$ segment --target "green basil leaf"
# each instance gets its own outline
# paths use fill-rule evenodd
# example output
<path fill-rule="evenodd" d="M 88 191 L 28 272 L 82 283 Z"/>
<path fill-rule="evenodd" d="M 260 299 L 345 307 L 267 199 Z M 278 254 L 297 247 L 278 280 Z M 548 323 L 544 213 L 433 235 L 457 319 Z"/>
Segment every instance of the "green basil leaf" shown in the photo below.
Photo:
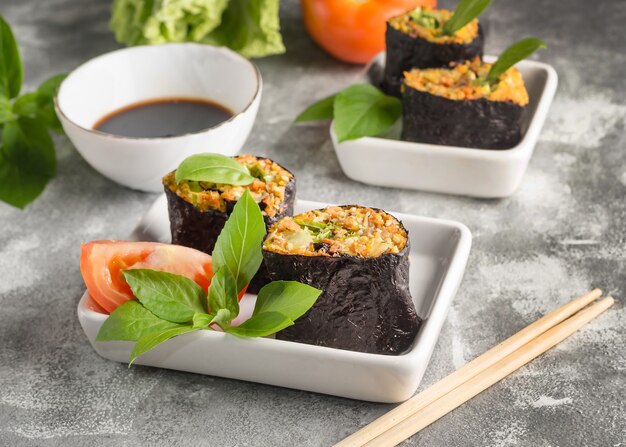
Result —
<path fill-rule="evenodd" d="M 183 180 L 197 181 L 201 181 L 234 185 L 248 185 L 252 183 L 255 178 L 251 176 L 246 166 L 240 164 L 232 158 L 220 154 L 210 153 L 203 153 L 190 156 L 183 161 L 178 167 L 176 171 L 176 181 L 179 182 Z"/>
<path fill-rule="evenodd" d="M 496 82 L 503 73 L 504 73 L 518 62 L 528 57 L 537 50 L 541 48 L 547 48 L 547 46 L 543 40 L 534 37 L 530 37 L 521 40 L 507 48 L 499 57 L 497 61 L 492 66 L 487 76 L 486 80 L 491 83 Z"/>
<path fill-rule="evenodd" d="M 63 133 L 63 128 L 56 114 L 54 103 L 54 98 L 62 81 L 67 77 L 67 74 L 59 74 L 48 79 L 41 84 L 37 91 L 37 95 L 38 115 L 48 128 L 58 133 Z"/>
<path fill-rule="evenodd" d="M 0 199 L 18 208 L 23 208 L 41 194 L 49 180 L 56 174 L 56 155 L 52 141 L 45 127 L 39 120 L 22 117 L 16 120 L 7 122 L 2 131 L 2 147 L 0 147 Z"/>
<path fill-rule="evenodd" d="M 279 312 L 266 312 L 255 315 L 237 327 L 227 327 L 226 332 L 236 335 L 246 337 L 262 337 L 273 334 L 294 324 L 292 320 Z"/>
<path fill-rule="evenodd" d="M 347 88 L 338 94 L 334 103 L 334 128 L 339 142 L 350 140 L 366 136 L 378 135 L 391 128 L 401 115 L 401 103 L 399 99 L 391 96 L 387 96 L 370 84 L 356 84 Z"/>
<path fill-rule="evenodd" d="M 445 23 L 442 31 L 444 35 L 452 36 L 455 32 L 459 30 L 476 18 L 489 6 L 492 0 L 461 0 L 457 5 L 451 18 Z"/>
<path fill-rule="evenodd" d="M 175 323 L 187 323 L 192 321 L 194 314 L 206 312 L 205 303 L 206 296 L 203 289 L 191 279 L 181 275 L 147 269 L 131 269 L 123 271 L 124 277 L 128 283 L 133 293 L 144 307 L 160 318 Z"/>
<path fill-rule="evenodd" d="M 135 345 L 130 357 L 129 366 L 136 360 L 136 358 L 147 352 L 162 343 L 176 336 L 198 330 L 198 329 L 191 326 L 184 326 L 180 327 L 172 328 L 156 332 L 149 333 L 141 336 Z"/>
<path fill-rule="evenodd" d="M 10 100 L 4 96 L 0 96 L 0 125 L 7 122 L 14 120 L 16 118 Z"/>
<path fill-rule="evenodd" d="M 274 281 L 261 288 L 258 295 L 253 314 L 254 315 L 273 312 L 278 312 L 293 321 L 297 320 L 313 306 L 322 291 L 311 286 L 294 281 Z"/>
<path fill-rule="evenodd" d="M 337 95 L 331 95 L 312 104 L 296 117 L 295 122 L 301 122 L 322 120 L 333 119 L 333 108 L 335 99 Z"/>
<path fill-rule="evenodd" d="M 11 29 L 7 22 L 0 15 L 0 95 L 6 96 L 10 99 L 16 97 L 19 93 L 21 88 L 23 77 L 23 69 L 18 47 Z"/>
<path fill-rule="evenodd" d="M 195 313 L 192 320 L 193 326 L 194 328 L 201 329 L 206 329 L 210 323 L 211 323 L 214 318 L 214 316 L 210 314 L 204 313 Z"/>
<path fill-rule="evenodd" d="M 219 309 L 209 324 L 215 324 L 219 325 L 221 329 L 227 331 L 229 326 L 230 321 L 231 321 L 236 317 L 227 309 Z"/>
<path fill-rule="evenodd" d="M 35 92 L 31 92 L 23 95 L 16 99 L 13 105 L 14 112 L 20 116 L 28 118 L 37 118 L 38 113 L 39 109 L 38 98 L 38 94 Z"/>
<path fill-rule="evenodd" d="M 221 266 L 212 278 L 208 291 L 208 308 L 210 312 L 215 313 L 222 309 L 226 309 L 230 312 L 232 319 L 238 315 L 239 309 L 237 283 L 231 272 L 226 266 Z"/>
<path fill-rule="evenodd" d="M 236 280 L 237 285 L 236 290 L 241 291 L 250 281 L 260 266 L 262 261 L 261 245 L 266 232 L 264 220 L 259 207 L 247 188 L 236 204 L 217 240 L 212 254 L 213 270 L 218 271 L 225 266 Z"/>
<path fill-rule="evenodd" d="M 153 332 L 182 327 L 180 325 L 163 320 L 159 318 L 148 310 L 135 300 L 131 300 L 122 304 L 115 309 L 104 322 L 97 335 L 96 341 L 111 341 L 118 340 L 137 341 L 141 336 Z"/>

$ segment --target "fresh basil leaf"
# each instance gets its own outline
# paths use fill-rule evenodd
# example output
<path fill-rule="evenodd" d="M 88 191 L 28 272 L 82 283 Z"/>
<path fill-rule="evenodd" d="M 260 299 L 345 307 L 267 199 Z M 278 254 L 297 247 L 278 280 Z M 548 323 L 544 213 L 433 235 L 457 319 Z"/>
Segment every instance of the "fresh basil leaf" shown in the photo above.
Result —
<path fill-rule="evenodd" d="M 217 324 L 222 330 L 227 331 L 229 326 L 230 321 L 231 321 L 236 317 L 227 309 L 219 309 L 209 324 Z"/>
<path fill-rule="evenodd" d="M 192 320 L 193 326 L 194 328 L 201 329 L 206 329 L 211 322 L 214 318 L 214 316 L 210 314 L 204 313 L 195 313 Z"/>
<path fill-rule="evenodd" d="M 20 116 L 30 118 L 36 118 L 39 110 L 38 99 L 38 94 L 35 92 L 31 92 L 23 95 L 16 99 L 13 105 L 14 112 Z"/>
<path fill-rule="evenodd" d="M 53 143 L 45 127 L 39 120 L 21 117 L 16 120 L 7 122 L 2 131 L 2 145 L 0 149 L 0 200 L 22 209 L 40 195 L 48 182 L 56 173 L 56 156 Z"/>
<path fill-rule="evenodd" d="M 147 269 L 131 269 L 123 271 L 124 277 L 128 283 L 133 293 L 144 307 L 160 318 L 175 323 L 187 323 L 192 321 L 194 314 L 206 312 L 205 303 L 206 296 L 203 289 L 191 279 L 181 275 Z"/>
<path fill-rule="evenodd" d="M 541 48 L 547 48 L 547 46 L 543 40 L 534 37 L 530 37 L 521 40 L 507 48 L 499 57 L 497 61 L 492 66 L 486 78 L 487 82 L 492 83 L 496 82 L 503 73 L 520 61 L 528 57 L 537 50 Z"/>
<path fill-rule="evenodd" d="M 131 300 L 122 304 L 115 309 L 104 322 L 99 331 L 96 337 L 96 341 L 110 341 L 119 340 L 136 341 L 142 336 L 148 333 L 170 329 L 180 328 L 180 325 L 163 320 L 159 318 L 148 310 L 135 300 Z"/>
<path fill-rule="evenodd" d="M 198 330 L 198 329 L 191 326 L 182 326 L 180 327 L 166 329 L 157 332 L 153 332 L 143 335 L 137 340 L 130 357 L 129 366 L 136 360 L 136 358 L 144 354 L 158 345 L 174 337 L 190 332 Z"/>
<path fill-rule="evenodd" d="M 178 167 L 176 171 L 176 181 L 179 182 L 183 180 L 196 181 L 202 181 L 214 183 L 221 183 L 233 185 L 248 185 L 252 183 L 255 178 L 251 176 L 246 166 L 240 164 L 232 158 L 220 154 L 210 153 L 203 153 L 190 156 L 183 161 Z"/>
<path fill-rule="evenodd" d="M 16 97 L 19 93 L 21 88 L 23 77 L 23 69 L 18 47 L 11 29 L 7 22 L 0 15 L 0 95 L 6 96 L 10 99 Z"/>
<path fill-rule="evenodd" d="M 372 136 L 380 134 L 392 127 L 401 115 L 401 101 L 397 98 L 386 95 L 370 84 L 355 84 L 345 89 L 337 95 L 334 104 L 334 128 L 339 142 L 350 140 L 366 136 Z"/>
<path fill-rule="evenodd" d="M 236 290 L 241 291 L 250 281 L 260 266 L 262 261 L 261 245 L 266 232 L 264 221 L 259 207 L 247 189 L 235 205 L 233 210 L 216 241 L 215 247 L 212 254 L 213 269 L 218 272 L 224 265 L 236 280 L 237 286 Z"/>
<path fill-rule="evenodd" d="M 258 294 L 253 314 L 254 315 L 273 312 L 278 312 L 293 321 L 297 320 L 313 306 L 322 291 L 308 285 L 295 281 L 274 281 L 261 288 Z"/>
<path fill-rule="evenodd" d="M 7 122 L 14 120 L 16 118 L 10 101 L 6 96 L 0 96 L 0 125 Z"/>
<path fill-rule="evenodd" d="M 461 0 L 457 5 L 451 18 L 445 23 L 442 31 L 444 35 L 452 36 L 455 32 L 459 30 L 476 18 L 489 6 L 492 0 Z"/>
<path fill-rule="evenodd" d="M 246 337 L 262 337 L 273 334 L 294 324 L 292 320 L 279 312 L 266 312 L 255 315 L 237 327 L 227 327 L 226 332 L 236 335 Z"/>
<path fill-rule="evenodd" d="M 221 266 L 212 278 L 208 291 L 208 308 L 210 312 L 215 313 L 222 309 L 227 309 L 230 313 L 232 319 L 238 315 L 239 311 L 237 283 L 231 272 L 226 266 Z M 227 323 L 231 321 L 229 319 Z"/>
<path fill-rule="evenodd" d="M 48 79 L 41 84 L 37 91 L 37 95 L 38 115 L 48 128 L 58 133 L 63 133 L 63 128 L 56 114 L 54 103 L 54 98 L 62 81 L 67 77 L 67 74 L 59 74 Z"/>
<path fill-rule="evenodd" d="M 295 121 L 296 123 L 310 121 L 333 119 L 333 108 L 336 95 L 331 95 L 312 104 L 296 117 Z"/>

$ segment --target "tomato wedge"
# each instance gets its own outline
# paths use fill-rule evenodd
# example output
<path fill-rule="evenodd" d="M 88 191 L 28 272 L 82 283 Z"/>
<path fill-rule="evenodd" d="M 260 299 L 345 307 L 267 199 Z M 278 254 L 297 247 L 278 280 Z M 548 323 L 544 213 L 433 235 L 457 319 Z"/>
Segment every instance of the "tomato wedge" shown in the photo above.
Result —
<path fill-rule="evenodd" d="M 122 274 L 122 270 L 137 268 L 147 268 L 181 275 L 191 278 L 206 291 L 209 286 L 213 275 L 211 256 L 197 250 L 181 246 L 150 242 L 134 242 L 103 240 L 83 244 L 80 261 L 80 269 L 89 293 L 95 302 L 105 310 L 110 313 L 121 304 L 134 298 L 132 293 Z"/>

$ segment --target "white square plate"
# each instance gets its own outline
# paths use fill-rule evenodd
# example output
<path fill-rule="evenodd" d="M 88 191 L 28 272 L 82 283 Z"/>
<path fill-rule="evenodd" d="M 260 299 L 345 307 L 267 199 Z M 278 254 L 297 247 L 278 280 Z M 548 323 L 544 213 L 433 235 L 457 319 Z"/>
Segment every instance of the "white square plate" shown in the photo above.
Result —
<path fill-rule="evenodd" d="M 522 126 L 523 137 L 518 145 L 510 149 L 501 150 L 481 149 L 419 143 L 382 138 L 369 137 L 338 143 L 332 124 L 330 133 L 342 170 L 351 179 L 370 184 L 486 198 L 508 197 L 517 189 L 521 182 L 547 115 L 557 87 L 557 73 L 552 67 L 544 63 L 526 60 L 516 65 L 523 77 L 529 96 L 529 102 Z M 370 64 L 364 80 L 379 86 L 385 61 L 385 53 L 379 53 Z M 497 58 L 485 55 L 485 61 L 492 62 Z"/>
<path fill-rule="evenodd" d="M 403 355 L 393 356 L 363 353 L 266 338 L 245 339 L 216 331 L 198 331 L 173 338 L 140 357 L 135 363 L 145 365 L 256 382 L 375 402 L 401 402 L 412 396 L 418 387 L 434 348 L 449 307 L 462 278 L 471 245 L 471 234 L 467 227 L 457 222 L 392 213 L 403 222 L 409 233 L 411 247 L 410 256 L 410 289 L 419 315 L 425 319 L 411 349 Z M 96 352 L 105 358 L 120 362 L 128 361 L 134 343 L 122 341 L 95 342 L 96 333 L 108 316 L 97 312 L 90 305 L 91 299 L 86 292 L 78 304 L 78 316 L 81 325 Z M 131 240 L 170 242 L 170 234 L 167 207 L 165 196 L 161 196 L 142 219 L 131 236 Z M 246 294 L 242 302 L 242 321 L 254 306 L 255 295 Z M 299 200 L 296 205 L 296 213 L 328 205 L 320 203 Z"/>

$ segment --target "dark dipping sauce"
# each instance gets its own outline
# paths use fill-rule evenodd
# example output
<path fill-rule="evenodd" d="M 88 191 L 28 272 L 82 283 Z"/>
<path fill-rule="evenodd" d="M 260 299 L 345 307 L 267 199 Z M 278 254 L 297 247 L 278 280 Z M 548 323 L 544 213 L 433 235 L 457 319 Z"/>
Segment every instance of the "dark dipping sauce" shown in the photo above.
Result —
<path fill-rule="evenodd" d="M 96 122 L 94 129 L 107 133 L 120 136 L 140 138 L 149 138 L 170 137 L 199 132 L 215 126 L 227 120 L 233 116 L 233 112 L 221 105 L 204 99 L 184 98 L 161 98 L 132 104 L 108 114 Z"/>

